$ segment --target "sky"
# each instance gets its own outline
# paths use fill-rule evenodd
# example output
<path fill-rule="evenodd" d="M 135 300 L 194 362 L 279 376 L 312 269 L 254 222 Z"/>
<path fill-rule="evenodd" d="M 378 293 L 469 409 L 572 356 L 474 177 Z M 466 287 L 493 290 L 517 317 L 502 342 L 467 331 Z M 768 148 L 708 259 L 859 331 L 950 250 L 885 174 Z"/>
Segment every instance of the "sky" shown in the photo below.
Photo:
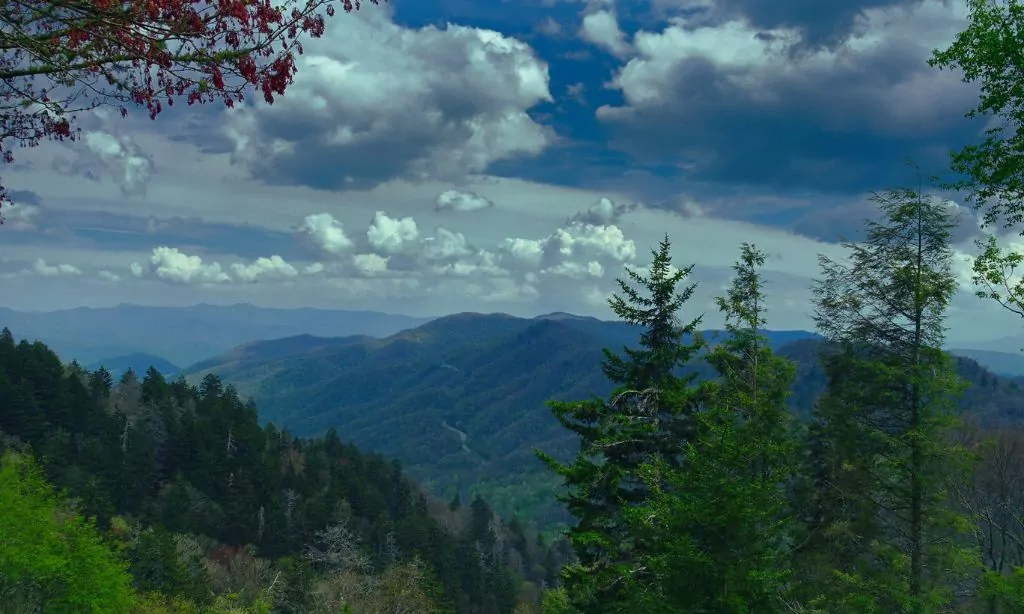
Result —
<path fill-rule="evenodd" d="M 271 107 L 258 96 L 238 108 L 176 105 L 153 121 L 140 109 L 124 119 L 108 109 L 79 115 L 80 140 L 16 150 L 16 161 L 0 171 L 17 204 L 6 208 L 0 234 L 1 305 L 17 309 L 48 310 L 78 306 L 226 304 L 244 302 L 271 307 L 310 306 L 427 315 L 472 311 L 529 315 L 560 311 L 611 318 L 606 301 L 627 266 L 646 266 L 656 242 L 668 233 L 676 266 L 694 265 L 692 278 L 700 284 L 686 314 L 721 324 L 711 299 L 724 290 L 742 242 L 752 242 L 768 254 L 766 277 L 772 329 L 811 328 L 810 284 L 818 273 L 818 254 L 842 259 L 841 240 L 861 237 L 864 219 L 876 215 L 871 192 L 918 184 L 910 158 L 927 174 L 944 172 L 950 150 L 977 139 L 984 126 L 963 116 L 977 101 L 977 88 L 926 64 L 933 49 L 946 46 L 965 24 L 964 2 L 932 0 L 588 0 L 396 0 L 329 19 L 325 37 L 307 42 L 293 86 Z M 968 257 L 980 232 L 976 215 L 947 194 L 962 220 L 956 235 L 957 269 L 965 283 L 950 312 L 950 339 L 988 339 L 1019 332 L 1021 321 L 972 295 Z"/>

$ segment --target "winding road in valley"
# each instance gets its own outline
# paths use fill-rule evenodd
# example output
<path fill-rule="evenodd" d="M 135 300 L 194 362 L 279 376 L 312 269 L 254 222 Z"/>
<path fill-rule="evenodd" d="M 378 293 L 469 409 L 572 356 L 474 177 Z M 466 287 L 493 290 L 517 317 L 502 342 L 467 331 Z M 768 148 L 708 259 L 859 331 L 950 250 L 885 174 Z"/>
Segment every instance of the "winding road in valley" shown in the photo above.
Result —
<path fill-rule="evenodd" d="M 454 427 L 450 426 L 447 422 L 443 420 L 441 424 L 443 427 L 454 432 L 459 436 L 462 448 L 465 451 L 472 454 L 476 454 L 466 445 L 467 437 L 468 437 L 466 433 Z"/>

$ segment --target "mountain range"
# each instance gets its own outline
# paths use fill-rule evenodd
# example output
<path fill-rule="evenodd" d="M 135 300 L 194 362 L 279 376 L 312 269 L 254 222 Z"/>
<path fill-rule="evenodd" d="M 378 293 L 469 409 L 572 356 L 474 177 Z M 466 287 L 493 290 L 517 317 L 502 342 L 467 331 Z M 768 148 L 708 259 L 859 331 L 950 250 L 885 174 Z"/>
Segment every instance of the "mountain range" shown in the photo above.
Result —
<path fill-rule="evenodd" d="M 499 314 L 464 313 L 440 318 L 382 339 L 360 336 L 329 338 L 308 335 L 246 344 L 184 370 L 191 382 L 213 372 L 256 402 L 262 418 L 301 435 L 315 435 L 334 427 L 342 438 L 362 447 L 400 459 L 410 474 L 444 497 L 472 486 L 485 494 L 502 513 L 523 512 L 543 524 L 562 522 L 564 513 L 550 495 L 559 485 L 532 454 L 537 447 L 564 458 L 575 452 L 576 442 L 554 419 L 544 403 L 551 399 L 579 399 L 610 394 L 612 387 L 601 371 L 602 347 L 617 351 L 638 344 L 638 329 L 626 324 L 564 314 L 551 314 L 528 319 Z M 1015 381 L 997 376 L 969 358 L 957 358 L 958 370 L 972 384 L 962 404 L 987 425 L 1024 421 L 1024 397 Z M 806 331 L 764 331 L 772 347 L 798 364 L 798 375 L 789 404 L 798 415 L 808 413 L 825 382 L 818 361 L 821 339 Z M 710 375 L 706 364 L 694 367 L 702 375 Z"/>
<path fill-rule="evenodd" d="M 141 376 L 151 367 L 156 369 L 165 377 L 173 377 L 182 369 L 162 357 L 139 352 L 105 358 L 84 366 L 88 371 L 95 371 L 102 367 L 108 371 L 117 378 L 130 369 Z"/>
<path fill-rule="evenodd" d="M 185 307 L 160 307 L 123 304 L 107 308 L 78 308 L 46 312 L 24 312 L 0 308 L 0 323 L 9 328 L 20 338 L 43 341 L 66 361 L 75 359 L 85 366 L 132 354 L 148 354 L 176 365 L 188 365 L 246 342 L 307 334 L 336 337 L 351 335 L 385 336 L 422 324 L 430 319 L 374 312 L 315 309 L 269 309 L 246 304 L 222 305 L 203 304 Z"/>

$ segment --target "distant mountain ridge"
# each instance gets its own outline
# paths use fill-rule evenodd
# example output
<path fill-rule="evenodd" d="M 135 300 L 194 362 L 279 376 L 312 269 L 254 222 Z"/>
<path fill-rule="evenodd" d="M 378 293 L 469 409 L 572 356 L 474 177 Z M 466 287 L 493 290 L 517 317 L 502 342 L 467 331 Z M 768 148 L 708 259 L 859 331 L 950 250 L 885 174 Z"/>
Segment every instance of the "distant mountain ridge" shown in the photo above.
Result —
<path fill-rule="evenodd" d="M 78 308 L 47 312 L 22 312 L 0 307 L 0 327 L 7 326 L 19 338 L 43 341 L 66 360 L 76 359 L 84 365 L 111 357 L 141 353 L 162 357 L 174 364 L 185 365 L 225 352 L 243 343 L 305 334 L 332 337 L 355 335 L 382 337 L 423 324 L 432 319 L 367 311 L 350 311 L 307 308 L 293 309 L 270 309 L 243 303 L 231 305 L 202 304 L 185 307 L 156 307 L 125 304 L 107 308 Z"/>
<path fill-rule="evenodd" d="M 974 359 L 998 375 L 1009 377 L 1017 377 L 1024 376 L 1024 353 L 1018 352 L 1014 353 L 998 351 L 974 349 L 951 349 L 949 352 L 962 356 Z"/>
<path fill-rule="evenodd" d="M 111 373 L 115 379 L 130 369 L 141 378 L 151 366 L 166 377 L 173 377 L 182 369 L 161 357 L 143 353 L 133 353 L 131 354 L 123 355 L 106 358 L 85 366 L 89 371 L 95 371 L 102 367 Z"/>

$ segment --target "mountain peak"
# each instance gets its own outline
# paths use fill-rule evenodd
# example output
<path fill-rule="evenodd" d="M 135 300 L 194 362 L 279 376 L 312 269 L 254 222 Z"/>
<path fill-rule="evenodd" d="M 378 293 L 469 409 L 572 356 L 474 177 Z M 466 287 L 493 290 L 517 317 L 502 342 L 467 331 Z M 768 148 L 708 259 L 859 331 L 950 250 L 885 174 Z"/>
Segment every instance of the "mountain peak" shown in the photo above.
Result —
<path fill-rule="evenodd" d="M 539 320 L 578 320 L 600 322 L 600 319 L 590 316 L 583 316 L 572 314 L 565 312 L 551 312 L 553 313 L 544 314 L 536 316 L 532 319 Z"/>

